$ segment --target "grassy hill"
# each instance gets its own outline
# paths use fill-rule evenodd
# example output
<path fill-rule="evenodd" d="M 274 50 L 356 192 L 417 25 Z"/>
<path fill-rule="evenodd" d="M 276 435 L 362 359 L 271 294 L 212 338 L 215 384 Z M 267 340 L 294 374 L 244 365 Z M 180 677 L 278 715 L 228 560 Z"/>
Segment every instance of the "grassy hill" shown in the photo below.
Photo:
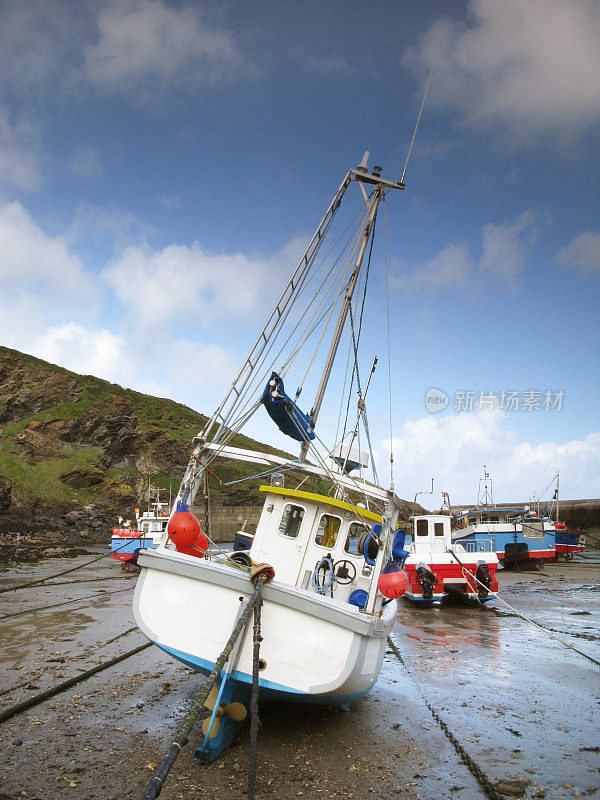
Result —
<path fill-rule="evenodd" d="M 189 457 L 192 439 L 205 424 L 206 417 L 185 406 L 166 399 L 149 396 L 88 375 L 81 375 L 7 348 L 0 347 L 0 532 L 52 527 L 67 528 L 80 516 L 104 529 L 120 514 L 131 516 L 134 508 L 147 498 L 148 479 L 166 488 L 172 480 L 175 493 Z M 212 502 L 232 505 L 258 502 L 258 481 L 225 488 L 212 480 L 211 491 Z M 257 471 L 252 465 L 227 463 L 218 468 L 222 481 L 234 480 Z M 239 434 L 233 441 L 235 446 L 278 452 Z"/>

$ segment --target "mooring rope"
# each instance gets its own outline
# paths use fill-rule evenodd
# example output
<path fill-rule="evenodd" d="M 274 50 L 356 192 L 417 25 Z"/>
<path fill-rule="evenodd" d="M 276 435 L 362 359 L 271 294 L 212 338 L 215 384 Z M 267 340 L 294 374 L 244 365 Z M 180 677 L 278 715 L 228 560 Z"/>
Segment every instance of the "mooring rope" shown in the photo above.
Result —
<path fill-rule="evenodd" d="M 80 682 L 134 655 L 151 646 L 152 642 L 148 642 L 130 651 L 98 665 L 58 684 L 53 687 L 38 694 L 26 700 L 16 704 L 0 712 L 0 724 L 14 716 L 37 705 L 47 699 L 70 688 Z"/>
<path fill-rule="evenodd" d="M 533 625 L 545 633 L 551 638 L 557 641 L 585 658 L 597 666 L 600 666 L 600 661 L 582 651 L 555 635 L 548 629 L 525 615 L 506 601 L 496 592 L 491 591 L 483 582 L 469 572 L 476 582 L 482 586 L 493 596 L 507 607 L 519 617 Z M 462 564 L 451 548 L 448 553 L 454 557 L 459 564 Z"/>
<path fill-rule="evenodd" d="M 103 598 L 110 597 L 114 594 L 135 589 L 135 586 L 128 587 L 114 590 L 115 591 L 106 590 L 86 596 L 63 601 L 55 604 L 27 609 L 0 616 L 0 621 L 31 613 L 35 613 L 41 611 L 45 611 L 68 604 L 76 603 L 93 598 Z"/>
<path fill-rule="evenodd" d="M 201 691 L 176 734 L 174 739 L 166 754 L 142 797 L 142 800 L 155 800 L 159 795 L 172 766 L 182 749 L 188 742 L 188 737 L 199 716 L 204 710 L 204 705 L 209 693 L 215 684 L 222 670 L 232 651 L 236 641 L 247 623 L 249 615 L 261 596 L 262 587 L 271 577 L 264 572 L 257 572 L 255 587 L 242 613 L 239 617 L 225 646 L 217 660 Z"/>
<path fill-rule="evenodd" d="M 32 676 L 29 676 L 27 680 L 9 687 L 0 691 L 0 697 L 32 684 L 41 677 L 47 671 L 47 667 Z M 95 651 L 102 648 L 131 633 L 139 629 L 135 626 L 122 633 L 117 635 L 106 641 L 92 646 L 91 650 Z M 88 656 L 90 652 L 83 652 L 80 656 L 76 656 L 74 659 L 70 659 L 67 663 L 70 664 L 79 658 Z"/>
<path fill-rule="evenodd" d="M 258 702 L 259 692 L 260 646 L 262 640 L 261 633 L 261 617 L 262 597 L 259 597 L 254 608 L 253 651 L 253 672 L 252 689 L 250 701 L 251 724 L 250 729 L 250 750 L 248 784 L 248 800 L 254 800 L 255 794 L 255 782 L 257 762 L 258 735 L 260 722 Z"/>
<path fill-rule="evenodd" d="M 26 588 L 40 584 L 52 579 L 75 571 L 98 561 L 108 556 L 112 556 L 114 552 L 118 552 L 131 543 L 127 541 L 125 544 L 113 551 L 110 551 L 89 561 L 58 573 L 41 578 L 11 587 L 7 587 L 0 589 L 0 594 L 6 593 L 12 591 L 16 591 L 20 589 Z"/>

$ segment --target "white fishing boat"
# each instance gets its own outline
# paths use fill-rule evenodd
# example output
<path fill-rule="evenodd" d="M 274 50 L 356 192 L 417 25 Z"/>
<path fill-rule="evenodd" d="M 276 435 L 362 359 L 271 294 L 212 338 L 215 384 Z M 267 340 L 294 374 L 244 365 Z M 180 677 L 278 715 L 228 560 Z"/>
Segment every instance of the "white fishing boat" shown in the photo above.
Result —
<path fill-rule="evenodd" d="M 365 399 L 376 358 L 363 389 L 360 385 L 358 351 L 372 242 L 378 206 L 389 190 L 405 188 L 402 182 L 382 179 L 379 166 L 369 173 L 367 152 L 358 168 L 349 170 L 221 405 L 193 443 L 193 453 L 184 475 L 166 535 L 155 549 L 142 550 L 137 560 L 141 570 L 134 597 L 135 621 L 147 637 L 165 651 L 200 673 L 210 674 L 253 587 L 248 573 L 252 564 L 267 562 L 275 577 L 263 587 L 262 628 L 259 680 L 260 698 L 327 704 L 343 710 L 370 690 L 378 677 L 400 597 L 406 588 L 406 574 L 392 561 L 392 547 L 401 505 L 393 491 L 365 478 L 369 454 L 360 449 L 361 430 L 370 448 Z M 210 548 L 191 511 L 196 493 L 206 471 L 216 458 L 250 462 L 271 482 L 260 487 L 265 502 L 248 552 L 232 555 Z M 210 702 L 214 715 L 204 723 L 205 740 L 195 753 L 203 761 L 212 761 L 229 742 L 246 715 L 253 670 L 252 633 L 244 631 L 220 676 L 219 689 Z M 352 377 L 335 397 L 335 407 L 357 390 L 358 406 L 355 425 L 344 423 L 331 452 L 324 451 L 314 429 L 345 327 Z M 301 444 L 298 459 L 241 449 L 230 444 L 233 434 L 263 405 L 280 430 Z M 310 413 L 304 414 L 297 405 L 285 392 L 282 376 L 307 342 L 312 349 L 307 365 L 322 362 L 322 371 Z M 360 188 L 359 206 L 347 240 L 321 257 L 321 246 L 349 186 Z M 312 479 L 332 486 L 329 495 L 304 482 Z M 288 489 L 290 474 L 301 475 L 300 485 Z M 369 564 L 363 555 L 367 539 L 374 557 Z"/>
<path fill-rule="evenodd" d="M 404 597 L 412 601 L 429 604 L 450 597 L 482 603 L 490 599 L 498 589 L 496 577 L 499 562 L 490 539 L 463 545 L 452 541 L 450 500 L 446 492 L 435 492 L 419 492 L 415 497 L 415 506 L 419 495 L 428 494 L 442 494 L 442 506 L 438 512 L 415 515 L 411 518 L 412 528 L 405 541 L 397 540 L 397 556 L 404 556 L 402 564 L 407 574 L 409 583 Z"/>
<path fill-rule="evenodd" d="M 114 559 L 121 562 L 123 570 L 127 571 L 130 564 L 136 564 L 138 550 L 157 546 L 163 537 L 170 517 L 170 504 L 161 500 L 160 495 L 161 490 L 159 486 L 154 489 L 148 485 L 148 508 L 141 513 L 139 508 L 135 508 L 136 518 L 136 528 L 131 527 L 131 521 L 119 517 L 118 526 L 112 529 L 111 540 L 111 552 Z M 156 497 L 151 499 L 154 492 Z"/>

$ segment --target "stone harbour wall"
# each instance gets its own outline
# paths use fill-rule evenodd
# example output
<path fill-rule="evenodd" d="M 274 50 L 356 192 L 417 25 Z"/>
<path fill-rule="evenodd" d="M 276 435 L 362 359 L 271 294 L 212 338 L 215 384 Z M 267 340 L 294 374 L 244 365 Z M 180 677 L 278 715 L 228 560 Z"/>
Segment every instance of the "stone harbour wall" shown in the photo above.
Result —
<path fill-rule="evenodd" d="M 210 508 L 210 535 L 214 542 L 232 542 L 238 530 L 241 530 L 246 520 L 245 531 L 254 535 L 263 506 L 215 506 Z M 204 515 L 197 508 L 196 512 L 203 531 L 205 526 Z"/>

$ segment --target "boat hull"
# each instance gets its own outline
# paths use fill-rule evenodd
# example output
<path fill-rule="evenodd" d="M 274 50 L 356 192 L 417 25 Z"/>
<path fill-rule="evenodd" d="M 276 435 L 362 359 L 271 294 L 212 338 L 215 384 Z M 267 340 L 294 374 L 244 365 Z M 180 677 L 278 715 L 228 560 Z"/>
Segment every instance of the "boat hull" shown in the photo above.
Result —
<path fill-rule="evenodd" d="M 362 614 L 355 607 L 274 581 L 263 587 L 260 693 L 262 698 L 325 704 L 344 709 L 372 688 L 380 671 L 386 647 L 386 638 L 395 621 L 396 602 L 386 606 L 381 617 Z M 206 560 L 160 548 L 140 552 L 138 561 L 141 571 L 134 597 L 134 614 L 137 624 L 147 637 L 166 652 L 200 673 L 209 674 L 229 637 L 239 614 L 253 589 L 246 572 Z M 228 680 L 248 688 L 252 680 L 252 640 L 251 625 L 241 635 L 240 647 L 231 665 Z"/>
<path fill-rule="evenodd" d="M 123 562 L 131 561 L 141 548 L 149 548 L 153 547 L 153 541 L 152 537 L 143 537 L 138 534 L 138 536 L 111 536 L 111 547 L 112 557 L 116 560 Z"/>
<path fill-rule="evenodd" d="M 486 602 L 494 597 L 489 594 L 482 596 L 479 585 L 472 577 L 477 573 L 478 563 L 474 561 L 469 561 L 461 554 L 461 561 L 465 569 L 447 554 L 430 554 L 429 559 L 412 556 L 407 560 L 404 567 L 409 579 L 409 586 L 404 596 L 409 600 L 425 604 L 430 604 L 435 601 L 450 597 L 460 597 L 464 599 L 480 602 Z M 417 568 L 420 563 L 426 563 L 436 578 L 436 582 L 431 591 L 432 597 L 425 597 L 423 589 L 417 573 Z M 497 592 L 498 586 L 495 574 L 497 563 L 496 559 L 489 559 L 489 552 L 484 560 L 487 564 L 491 580 L 489 588 L 490 592 Z"/>

